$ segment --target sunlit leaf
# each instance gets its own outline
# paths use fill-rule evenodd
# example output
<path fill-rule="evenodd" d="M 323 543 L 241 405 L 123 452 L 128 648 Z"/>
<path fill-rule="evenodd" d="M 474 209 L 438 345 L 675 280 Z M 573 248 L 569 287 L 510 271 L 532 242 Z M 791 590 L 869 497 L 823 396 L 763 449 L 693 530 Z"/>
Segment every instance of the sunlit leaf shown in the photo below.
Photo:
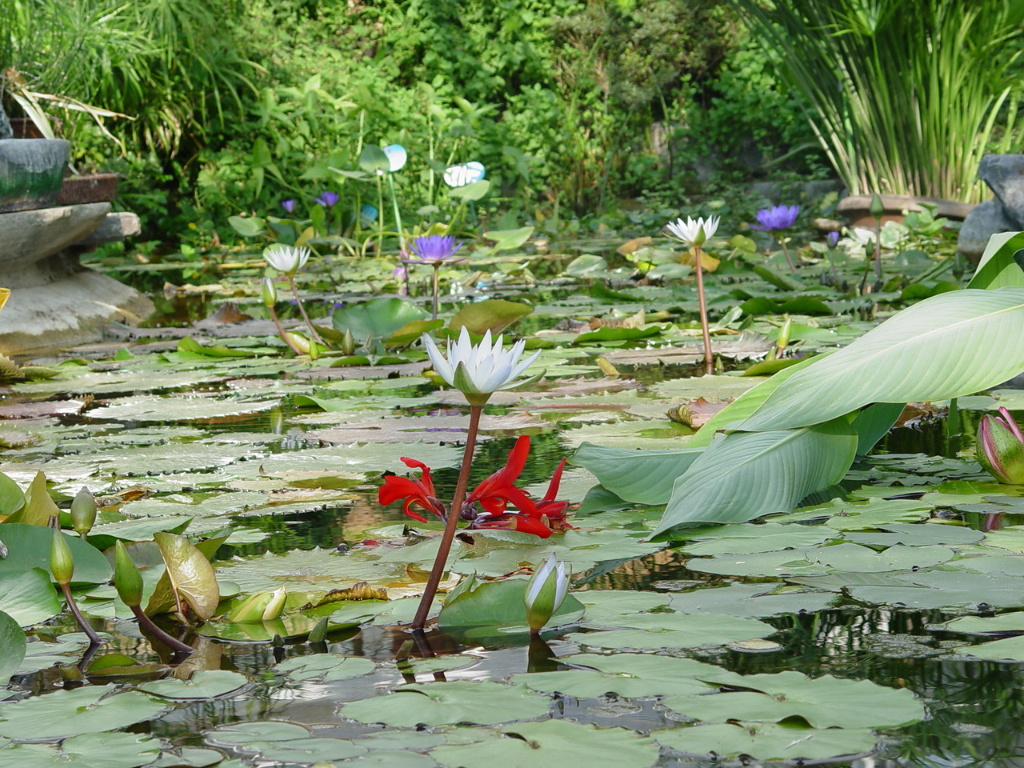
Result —
<path fill-rule="evenodd" d="M 772 724 L 736 722 L 732 723 L 653 731 L 651 735 L 662 745 L 687 754 L 713 756 L 716 760 L 743 755 L 745 759 L 794 761 L 820 760 L 874 750 L 876 738 L 871 731 L 860 729 L 827 729 L 821 730 Z"/>
<path fill-rule="evenodd" d="M 547 698 L 529 692 L 522 686 L 513 687 L 485 680 L 480 682 L 456 681 L 428 684 L 415 684 L 398 687 L 392 694 L 343 704 L 340 711 L 344 716 L 365 723 L 381 722 L 393 727 L 411 727 L 421 723 L 433 726 L 466 722 L 485 725 L 535 718 L 548 715 L 549 703 Z"/>
<path fill-rule="evenodd" d="M 164 532 L 155 534 L 154 539 L 160 547 L 171 583 L 183 600 L 187 601 L 199 619 L 209 619 L 216 611 L 220 596 L 215 574 L 208 558 L 201 552 L 184 536 Z"/>
<path fill-rule="evenodd" d="M 113 730 L 151 719 L 165 709 L 166 704 L 139 692 L 116 693 L 116 686 L 108 685 L 57 691 L 11 703 L 0 704 L 0 735 L 21 739 L 53 739 L 82 734 Z"/>

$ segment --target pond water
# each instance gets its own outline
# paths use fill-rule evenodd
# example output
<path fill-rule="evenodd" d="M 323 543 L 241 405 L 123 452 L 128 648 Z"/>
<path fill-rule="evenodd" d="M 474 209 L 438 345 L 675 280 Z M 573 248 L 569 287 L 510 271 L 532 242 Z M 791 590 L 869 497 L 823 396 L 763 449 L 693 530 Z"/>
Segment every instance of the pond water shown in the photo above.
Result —
<path fill-rule="evenodd" d="M 971 458 L 978 415 L 999 402 L 1020 412 L 1024 397 L 1009 388 L 959 402 L 959 431 L 947 428 L 945 404 L 932 405 L 892 432 L 833 489 L 791 513 L 756 522 L 687 529 L 669 542 L 646 541 L 662 511 L 592 492 L 596 479 L 581 466 L 569 466 L 558 498 L 577 504 L 572 531 L 544 540 L 498 531 L 471 531 L 457 543 L 447 587 L 474 573 L 487 580 L 525 572 L 553 551 L 573 564 L 574 595 L 587 610 L 538 638 L 486 628 L 432 629 L 418 640 L 407 628 L 439 524 L 418 524 L 375 501 L 383 472 L 407 473 L 399 457 L 414 457 L 432 466 L 440 498 L 452 496 L 469 409 L 423 374 L 422 353 L 399 351 L 407 362 L 348 368 L 284 356 L 246 284 L 263 271 L 250 267 L 235 272 L 220 290 L 176 295 L 152 329 L 133 338 L 44 360 L 57 375 L 4 388 L 1 471 L 25 489 L 42 470 L 61 509 L 87 484 L 102 504 L 90 542 L 104 550 L 116 540 L 146 544 L 159 529 L 228 538 L 212 558 L 225 595 L 287 588 L 304 602 L 364 580 L 387 589 L 388 602 L 344 603 L 323 642 L 308 641 L 309 628 L 213 623 L 185 632 L 166 614 L 159 623 L 197 649 L 181 665 L 145 637 L 106 584 L 79 584 L 76 599 L 105 642 L 82 664 L 86 641 L 67 615 L 29 623 L 29 654 L 0 694 L 0 765 L 55 765 L 76 755 L 95 766 L 188 765 L 530 766 L 553 759 L 613 766 L 709 766 L 830 762 L 855 768 L 1019 764 L 1024 747 L 1013 724 L 1021 714 L 1024 617 L 1024 505 L 1017 490 L 991 482 Z M 693 398 L 734 398 L 760 380 L 736 375 L 751 361 L 734 358 L 718 376 L 697 377 L 692 290 L 674 286 L 547 282 L 519 285 L 514 260 L 503 283 L 472 287 L 453 298 L 529 300 L 536 310 L 516 330 L 549 341 L 538 364 L 549 372 L 542 385 L 494 397 L 474 462 L 472 485 L 502 466 L 517 434 L 530 434 L 533 448 L 519 484 L 541 497 L 559 461 L 585 442 L 655 450 L 681 447 L 694 431 L 665 417 L 667 408 Z M 668 309 L 675 322 L 643 335 L 576 343 L 562 321 L 615 312 L 626 317 L 643 308 Z M 793 344 L 805 353 L 846 343 L 872 325 L 857 314 L 798 319 Z M 196 324 L 229 296 L 257 318 L 251 325 Z M 350 288 L 387 270 L 355 262 L 344 269 Z M 752 325 L 767 347 L 780 322 L 765 315 Z M 110 719 L 77 726 L 82 711 L 99 709 L 103 693 Z M 722 282 L 712 298 L 725 316 L 733 283 Z M 327 304 L 357 302 L 352 291 L 325 295 Z M 35 733 L 25 722 L 67 722 Z M 685 359 L 651 349 L 690 349 Z"/>

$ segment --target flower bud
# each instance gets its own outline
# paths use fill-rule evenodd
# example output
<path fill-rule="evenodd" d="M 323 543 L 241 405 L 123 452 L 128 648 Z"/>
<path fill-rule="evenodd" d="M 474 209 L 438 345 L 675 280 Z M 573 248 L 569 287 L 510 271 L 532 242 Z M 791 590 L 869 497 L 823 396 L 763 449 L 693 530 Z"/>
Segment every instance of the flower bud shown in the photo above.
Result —
<path fill-rule="evenodd" d="M 872 193 L 869 206 L 869 212 L 872 217 L 876 219 L 881 219 L 885 210 L 883 201 L 878 193 Z"/>
<path fill-rule="evenodd" d="M 978 447 L 977 458 L 980 464 L 1001 483 L 1014 484 L 1024 484 L 1024 436 L 1013 418 L 1005 407 L 1001 407 L 999 416 L 987 414 L 981 418 L 977 438 Z"/>
<path fill-rule="evenodd" d="M 56 582 L 62 586 L 70 583 L 74 572 L 74 563 L 73 556 L 64 535 L 60 529 L 56 528 L 53 533 L 50 556 L 50 570 Z"/>
<path fill-rule="evenodd" d="M 354 354 L 356 347 L 354 337 L 350 329 L 346 329 L 343 335 L 341 343 L 341 349 L 345 355 L 350 355 Z"/>
<path fill-rule="evenodd" d="M 129 607 L 134 607 L 141 604 L 143 595 L 143 579 L 138 569 L 129 554 L 125 545 L 120 540 L 115 543 L 115 562 L 114 579 L 115 587 L 121 600 Z"/>
<path fill-rule="evenodd" d="M 274 307 L 277 301 L 277 292 L 273 279 L 264 276 L 262 284 L 262 300 L 265 306 L 269 308 Z"/>
<path fill-rule="evenodd" d="M 95 523 L 97 511 L 97 506 L 94 498 L 88 488 L 83 487 L 75 497 L 71 504 L 70 515 L 72 526 L 81 538 L 85 538 Z"/>
<path fill-rule="evenodd" d="M 286 341 L 289 341 L 291 346 L 301 354 L 309 354 L 311 342 L 304 335 L 294 332 L 285 331 L 287 337 Z"/>
<path fill-rule="evenodd" d="M 777 354 L 781 355 L 787 347 L 791 335 L 792 325 L 791 318 L 787 315 L 783 324 L 780 329 L 777 337 L 776 346 Z"/>
<path fill-rule="evenodd" d="M 564 562 L 558 562 L 552 553 L 544 563 L 536 570 L 527 587 L 524 598 L 528 626 L 531 634 L 538 634 L 564 600 L 568 591 L 569 579 Z"/>
<path fill-rule="evenodd" d="M 283 586 L 273 593 L 261 592 L 251 595 L 228 614 L 228 621 L 235 623 L 253 623 L 263 621 L 272 621 L 278 618 L 282 614 L 287 594 Z"/>

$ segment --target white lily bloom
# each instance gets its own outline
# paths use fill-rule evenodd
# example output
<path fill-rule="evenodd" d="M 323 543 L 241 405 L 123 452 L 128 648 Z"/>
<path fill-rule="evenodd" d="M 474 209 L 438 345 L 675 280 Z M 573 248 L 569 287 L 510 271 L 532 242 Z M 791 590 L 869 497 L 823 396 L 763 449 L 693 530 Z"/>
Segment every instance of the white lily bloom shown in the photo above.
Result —
<path fill-rule="evenodd" d="M 472 344 L 467 328 L 463 327 L 457 342 L 448 341 L 447 351 L 443 354 L 429 335 L 423 335 L 423 342 L 435 371 L 450 385 L 463 392 L 472 405 L 483 405 L 493 392 L 518 387 L 539 379 L 540 375 L 524 381 L 516 381 L 540 355 L 539 351 L 521 361 L 525 345 L 525 340 L 519 340 L 507 350 L 502 348 L 503 337 L 499 335 L 492 345 L 491 334 L 488 330 L 479 344 Z"/>
<path fill-rule="evenodd" d="M 310 256 L 310 249 L 305 247 L 298 247 L 283 245 L 274 245 L 264 251 L 263 256 L 269 265 L 280 272 L 292 275 L 304 266 Z"/>
<path fill-rule="evenodd" d="M 538 633 L 564 601 L 569 589 L 569 576 L 564 562 L 559 562 L 553 554 L 536 570 L 527 587 L 524 597 L 528 623 L 531 633 Z"/>
<path fill-rule="evenodd" d="M 688 217 L 685 223 L 681 217 L 674 222 L 670 222 L 665 226 L 673 236 L 687 244 L 694 246 L 700 246 L 709 238 L 714 236 L 720 221 L 720 217 L 710 216 L 706 219 L 700 218 L 695 219 Z"/>

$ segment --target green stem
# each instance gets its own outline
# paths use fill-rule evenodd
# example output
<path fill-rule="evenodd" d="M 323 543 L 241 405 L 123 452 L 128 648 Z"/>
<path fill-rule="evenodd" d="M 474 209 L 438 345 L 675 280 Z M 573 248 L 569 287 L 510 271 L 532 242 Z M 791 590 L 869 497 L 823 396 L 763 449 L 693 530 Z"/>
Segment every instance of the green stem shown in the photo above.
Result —
<path fill-rule="evenodd" d="M 780 237 L 778 240 L 790 269 L 791 273 L 796 273 L 795 265 L 792 259 L 786 246 L 784 238 Z"/>
<path fill-rule="evenodd" d="M 694 249 L 700 320 L 703 340 L 706 374 L 711 375 L 713 371 L 713 358 L 707 314 L 703 280 L 703 273 L 701 261 L 701 246 L 695 244 Z"/>
<path fill-rule="evenodd" d="M 432 316 L 432 320 L 436 320 L 438 316 L 439 302 L 439 273 L 440 263 L 433 265 L 433 289 Z"/>
<path fill-rule="evenodd" d="M 472 405 L 470 411 L 470 421 L 462 463 L 453 500 L 449 510 L 447 519 L 433 567 L 424 588 L 424 592 L 413 622 L 411 626 L 413 630 L 422 630 L 424 626 L 445 567 L 454 538 L 466 493 L 479 425 L 483 410 L 483 405 Z"/>
<path fill-rule="evenodd" d="M 281 324 L 273 307 L 271 305 L 268 309 L 280 337 L 293 352 L 298 356 L 304 354 L 294 343 L 288 335 Z"/>
<path fill-rule="evenodd" d="M 399 245 L 400 251 L 404 252 L 406 248 L 403 227 L 393 179 L 393 174 L 389 173 L 387 175 L 388 183 L 393 205 L 393 209 L 399 240 Z"/>
<path fill-rule="evenodd" d="M 377 216 L 378 228 L 378 245 L 377 256 L 383 255 L 384 245 L 384 221 L 383 217 L 384 203 L 383 186 L 380 175 L 377 175 L 376 179 L 378 194 L 378 212 Z"/>
<path fill-rule="evenodd" d="M 297 288 L 293 275 L 285 273 L 292 292 L 296 299 L 297 304 L 301 314 L 311 334 L 311 338 L 318 344 L 324 345 L 323 341 L 317 332 L 307 314 Z"/>

